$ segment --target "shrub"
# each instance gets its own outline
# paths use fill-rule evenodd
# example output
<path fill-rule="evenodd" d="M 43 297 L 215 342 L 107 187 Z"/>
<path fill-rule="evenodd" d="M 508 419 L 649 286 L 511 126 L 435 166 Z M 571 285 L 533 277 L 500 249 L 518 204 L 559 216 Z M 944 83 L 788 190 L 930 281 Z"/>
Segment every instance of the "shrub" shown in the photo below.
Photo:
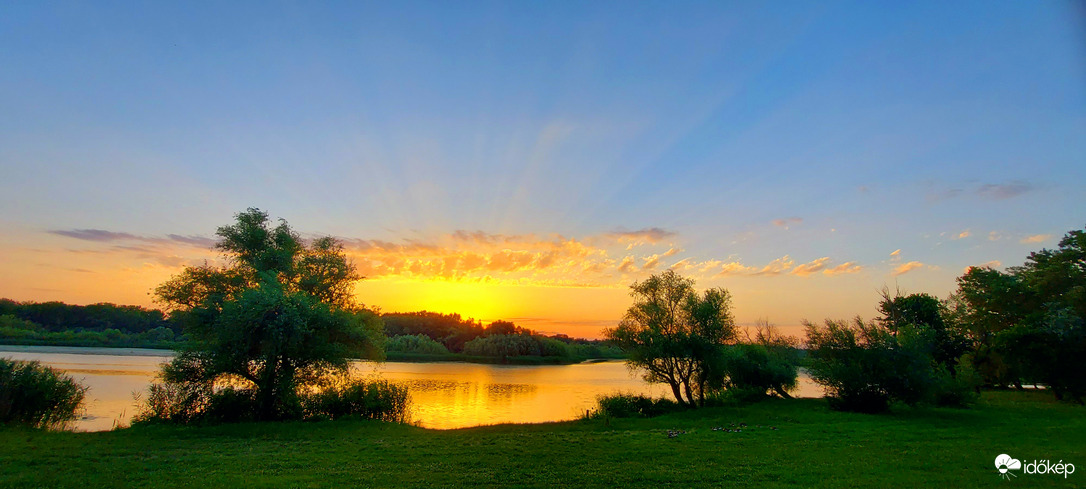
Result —
<path fill-rule="evenodd" d="M 931 341 L 920 329 L 903 327 L 895 337 L 886 327 L 865 323 L 857 317 L 851 325 L 844 321 L 827 320 L 823 328 L 807 322 L 808 345 L 810 350 L 810 369 L 813 379 L 827 388 L 827 398 L 832 409 L 873 413 L 887 410 L 892 401 L 901 401 L 912 405 L 927 399 L 933 391 L 934 377 L 930 352 Z"/>
<path fill-rule="evenodd" d="M 463 354 L 503 358 L 514 356 L 539 356 L 542 352 L 539 342 L 536 338 L 528 335 L 514 334 L 507 335 L 495 335 L 477 338 L 466 343 L 463 349 Z"/>
<path fill-rule="evenodd" d="M 16 424 L 40 428 L 58 428 L 75 419 L 84 399 L 87 388 L 79 384 L 68 376 L 37 362 L 24 362 L 0 358 L 0 422 L 7 424 Z"/>
<path fill-rule="evenodd" d="M 190 423 L 201 419 L 209 404 L 212 391 L 209 383 L 179 382 L 175 383 L 154 383 L 150 385 L 147 399 L 140 404 L 140 408 L 132 420 L 133 424 L 148 423 Z"/>
<path fill-rule="evenodd" d="M 725 347 L 721 353 L 721 367 L 725 376 L 724 385 L 731 398 L 745 401 L 762 399 L 772 392 L 784 397 L 790 397 L 787 392 L 796 388 L 798 376 L 797 362 L 793 351 L 767 347 L 760 344 L 740 344 L 729 347 Z"/>
<path fill-rule="evenodd" d="M 189 383 L 166 383 L 151 385 L 150 394 L 133 420 L 133 424 L 148 423 L 176 423 L 180 424 L 258 421 L 256 408 L 259 403 L 256 390 L 229 385 L 213 390 L 209 384 Z M 374 419 L 404 423 L 408 417 L 409 397 L 405 388 L 382 381 L 368 382 L 343 378 L 327 381 L 323 389 L 300 393 L 297 402 L 300 411 L 287 413 L 285 419 L 303 419 L 308 420 L 353 418 Z"/>
<path fill-rule="evenodd" d="M 303 396 L 302 401 L 304 418 L 309 420 L 351 418 L 374 419 L 393 422 L 404 422 L 408 420 L 409 398 L 406 388 L 384 381 L 341 380 L 319 391 Z"/>
<path fill-rule="evenodd" d="M 395 336 L 390 339 L 386 345 L 386 351 L 395 352 L 433 354 L 448 354 L 449 350 L 445 346 L 425 335 L 421 334 L 415 335 L 405 335 Z"/>
<path fill-rule="evenodd" d="M 617 418 L 650 417 L 658 416 L 683 409 L 677 402 L 666 398 L 655 399 L 643 395 L 621 394 L 606 396 L 597 397 L 597 408 L 589 414 L 589 418 L 598 418 L 613 417 Z"/>
<path fill-rule="evenodd" d="M 938 370 L 935 376 L 932 395 L 934 404 L 938 406 L 951 407 L 967 407 L 975 403 L 979 397 L 979 387 L 981 383 L 981 377 L 969 364 L 967 359 L 963 357 L 956 366 L 953 374 L 949 369 L 943 368 Z"/>

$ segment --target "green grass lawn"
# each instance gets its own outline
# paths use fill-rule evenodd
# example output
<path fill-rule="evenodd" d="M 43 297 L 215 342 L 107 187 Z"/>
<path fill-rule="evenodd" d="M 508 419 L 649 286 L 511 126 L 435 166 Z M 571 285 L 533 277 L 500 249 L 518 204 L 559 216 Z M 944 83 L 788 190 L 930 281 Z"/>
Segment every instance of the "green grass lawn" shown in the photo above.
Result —
<path fill-rule="evenodd" d="M 147 426 L 102 433 L 41 432 L 11 429 L 0 430 L 0 486 L 129 487 L 428 487 L 508 485 L 540 487 L 629 486 L 648 487 L 735 486 L 1014 487 L 1086 487 L 1086 408 L 1053 402 L 1044 392 L 989 392 L 974 410 L 901 407 L 884 416 L 830 412 L 822 399 L 776 400 L 741 407 L 709 408 L 650 419 L 610 419 L 536 425 L 509 425 L 445 431 L 373 422 L 269 423 L 193 427 Z M 1021 474 L 1009 481 L 1001 480 L 992 462 L 1002 452 L 1026 462 L 1038 459 L 1076 463 L 1076 472 L 1068 477 Z M 712 431 L 712 427 L 746 423 L 742 433 Z M 669 439 L 666 430 L 685 430 L 684 434 Z"/>

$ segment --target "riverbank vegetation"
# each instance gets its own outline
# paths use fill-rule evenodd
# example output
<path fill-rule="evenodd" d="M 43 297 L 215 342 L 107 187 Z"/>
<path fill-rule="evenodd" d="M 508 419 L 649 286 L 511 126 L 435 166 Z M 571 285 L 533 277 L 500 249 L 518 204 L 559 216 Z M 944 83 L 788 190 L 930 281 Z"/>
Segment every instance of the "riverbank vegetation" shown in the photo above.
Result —
<path fill-rule="evenodd" d="M 444 431 L 369 421 L 246 423 L 209 426 L 140 426 L 111 432 L 85 433 L 0 430 L 0 486 L 22 487 L 466 487 L 503 485 L 523 487 L 630 487 L 659 486 L 692 487 L 824 487 L 980 487 L 1004 484 L 992 462 L 1002 452 L 1026 462 L 1036 459 L 1080 463 L 1086 453 L 1080 440 L 1086 439 L 1086 419 L 1077 406 L 1056 402 L 1048 392 L 1030 391 L 986 391 L 973 410 L 942 408 L 894 409 L 881 416 L 832 411 L 822 399 L 771 399 L 751 405 L 737 404 L 681 411 L 646 419 L 598 419 L 534 425 L 506 425 Z M 1034 487 L 1078 486 L 1081 472 L 1068 476 L 1019 474 L 1015 482 Z"/>
<path fill-rule="evenodd" d="M 37 362 L 26 362 L 0 358 L 0 425 L 15 425 L 33 428 L 62 428 L 80 415 L 87 388 L 77 383 L 70 377 L 52 368 L 44 366 Z"/>

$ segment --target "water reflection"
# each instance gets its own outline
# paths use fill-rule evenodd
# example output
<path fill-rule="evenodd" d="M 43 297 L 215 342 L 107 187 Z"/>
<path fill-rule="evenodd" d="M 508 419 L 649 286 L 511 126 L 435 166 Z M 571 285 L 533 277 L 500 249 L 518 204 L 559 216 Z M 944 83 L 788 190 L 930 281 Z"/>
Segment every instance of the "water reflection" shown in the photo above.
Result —
<path fill-rule="evenodd" d="M 411 420 L 420 426 L 439 429 L 449 429 L 500 423 L 534 423 L 575 419 L 594 406 L 597 396 L 619 393 L 642 394 L 657 397 L 670 396 L 669 389 L 661 385 L 649 385 L 628 370 L 622 361 L 558 366 L 520 366 L 486 365 L 449 362 L 429 363 L 390 363 L 357 362 L 352 365 L 353 375 L 364 378 L 382 379 L 408 387 L 412 402 Z M 172 352 L 159 350 L 86 348 L 0 346 L 0 356 L 20 360 L 37 360 L 47 365 L 64 370 L 88 388 L 86 417 L 75 424 L 75 429 L 85 431 L 107 430 L 117 425 L 127 425 L 136 408 L 133 395 L 144 396 L 160 365 L 172 358 Z M 799 390 L 794 394 L 800 397 L 819 397 L 823 392 L 806 376 L 801 374 Z"/>

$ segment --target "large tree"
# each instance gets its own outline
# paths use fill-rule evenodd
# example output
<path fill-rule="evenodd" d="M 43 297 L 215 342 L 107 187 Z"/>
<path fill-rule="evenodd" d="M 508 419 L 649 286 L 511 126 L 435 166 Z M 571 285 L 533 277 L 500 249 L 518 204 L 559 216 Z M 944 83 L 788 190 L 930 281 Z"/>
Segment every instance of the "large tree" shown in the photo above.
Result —
<path fill-rule="evenodd" d="M 182 352 L 162 371 L 166 384 L 185 385 L 188 391 L 229 386 L 251 394 L 255 419 L 291 418 L 300 415 L 298 390 L 333 372 L 347 369 L 349 359 L 380 356 L 383 337 L 377 316 L 352 302 L 352 284 L 361 278 L 347 258 L 341 245 L 329 236 L 307 243 L 282 220 L 274 226 L 266 212 L 252 208 L 236 215 L 236 223 L 218 228 L 216 248 L 223 253 L 227 265 L 190 267 L 157 288 L 155 294 L 183 324 L 186 332 L 194 341 L 191 348 Z"/>
<path fill-rule="evenodd" d="M 631 285 L 631 294 L 635 301 L 617 327 L 605 331 L 606 336 L 627 352 L 629 365 L 644 370 L 647 382 L 669 384 L 678 403 L 690 406 L 702 405 L 707 390 L 720 386 L 723 382 L 723 375 L 712 368 L 716 356 L 721 354 L 722 346 L 735 340 L 736 328 L 730 310 L 730 294 L 723 288 L 706 290 L 701 296 L 694 290 L 694 281 L 680 276 L 671 270 Z"/>
<path fill-rule="evenodd" d="M 1021 385 L 1022 381 L 1044 384 L 1050 387 L 1057 397 L 1083 401 L 1086 397 L 1086 370 L 1080 360 L 1086 353 L 1086 230 L 1072 230 L 1064 236 L 1055 250 L 1044 249 L 1030 254 L 1025 264 L 1003 272 L 989 268 L 971 268 L 958 279 L 958 291 L 952 299 L 954 317 L 968 329 L 974 341 L 973 364 L 990 385 Z"/>

